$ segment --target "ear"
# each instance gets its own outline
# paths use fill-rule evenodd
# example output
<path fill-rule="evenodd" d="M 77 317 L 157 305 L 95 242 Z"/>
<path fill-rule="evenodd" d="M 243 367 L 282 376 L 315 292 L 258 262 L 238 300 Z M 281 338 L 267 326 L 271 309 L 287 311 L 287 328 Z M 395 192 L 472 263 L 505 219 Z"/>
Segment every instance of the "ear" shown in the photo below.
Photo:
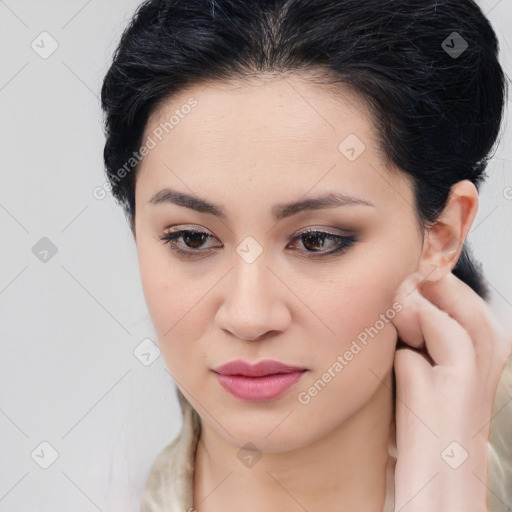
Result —
<path fill-rule="evenodd" d="M 427 232 L 423 250 L 418 265 L 418 272 L 424 276 L 426 281 L 436 281 L 441 279 L 454 268 L 460 256 L 464 242 L 477 213 L 479 202 L 477 189 L 471 181 L 464 180 L 452 185 L 446 206 L 438 220 Z"/>

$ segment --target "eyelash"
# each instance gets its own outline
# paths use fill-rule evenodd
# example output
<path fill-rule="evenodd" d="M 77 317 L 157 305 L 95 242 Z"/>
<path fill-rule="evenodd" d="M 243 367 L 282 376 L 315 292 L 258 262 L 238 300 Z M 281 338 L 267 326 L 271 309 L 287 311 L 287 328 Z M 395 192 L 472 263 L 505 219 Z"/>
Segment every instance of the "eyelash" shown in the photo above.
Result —
<path fill-rule="evenodd" d="M 300 233 L 291 240 L 294 241 L 308 235 L 314 235 L 324 240 L 328 240 L 337 242 L 337 247 L 333 250 L 328 252 L 312 251 L 305 251 L 314 254 L 319 254 L 316 256 L 306 256 L 306 258 L 313 259 L 321 258 L 335 254 L 342 254 L 358 241 L 357 237 L 352 235 L 348 236 L 339 235 L 315 229 L 309 229 Z M 201 252 L 206 253 L 212 250 L 202 251 L 195 249 L 184 250 L 177 245 L 176 240 L 183 238 L 186 234 L 191 235 L 205 235 L 209 238 L 215 238 L 206 232 L 200 230 L 190 229 L 166 233 L 162 236 L 158 237 L 164 244 L 168 244 L 172 250 L 176 252 L 180 257 L 187 258 L 191 258 L 200 254 Z"/>

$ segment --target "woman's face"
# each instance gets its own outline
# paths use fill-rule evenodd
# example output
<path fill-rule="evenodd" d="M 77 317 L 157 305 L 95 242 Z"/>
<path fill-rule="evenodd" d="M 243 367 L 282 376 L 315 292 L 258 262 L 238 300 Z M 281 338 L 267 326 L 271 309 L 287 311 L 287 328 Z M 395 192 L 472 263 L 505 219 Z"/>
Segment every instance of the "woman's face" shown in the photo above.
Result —
<path fill-rule="evenodd" d="M 241 446 L 250 441 L 264 452 L 283 451 L 306 445 L 328 434 L 360 410 L 385 383 L 389 386 L 397 335 L 391 320 L 401 306 L 393 303 L 396 290 L 406 275 L 417 269 L 423 241 L 416 224 L 412 187 L 407 177 L 388 170 L 378 150 L 375 130 L 361 103 L 340 86 L 338 99 L 322 87 L 304 82 L 298 76 L 236 85 L 199 84 L 175 96 L 149 118 L 143 139 L 147 152 L 137 172 L 135 234 L 143 291 L 167 368 L 206 425 L 231 444 Z M 269 359 L 306 369 L 292 387 L 273 399 L 243 399 L 225 389 L 212 369 L 237 358 L 252 363 Z M 216 206 L 186 207 L 169 200 L 150 201 L 165 188 Z M 362 202 L 343 205 L 334 200 L 318 209 L 306 201 L 329 194 L 350 196 Z M 198 230 L 207 235 L 186 233 L 166 244 L 159 238 L 180 230 Z M 306 200 L 302 208 L 284 206 Z M 309 229 L 322 233 L 302 234 Z"/>

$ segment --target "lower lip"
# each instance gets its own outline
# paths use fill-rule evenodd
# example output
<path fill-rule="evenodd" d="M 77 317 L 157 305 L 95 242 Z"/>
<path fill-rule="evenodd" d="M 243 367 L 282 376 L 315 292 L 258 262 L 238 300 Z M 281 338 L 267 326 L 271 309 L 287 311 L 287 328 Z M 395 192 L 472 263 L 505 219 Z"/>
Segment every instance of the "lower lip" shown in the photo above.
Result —
<path fill-rule="evenodd" d="M 220 384 L 237 398 L 248 401 L 266 401 L 274 399 L 283 394 L 301 378 L 305 371 L 297 371 L 295 372 L 285 373 L 259 377 L 250 377 L 239 375 L 222 375 L 214 372 Z"/>

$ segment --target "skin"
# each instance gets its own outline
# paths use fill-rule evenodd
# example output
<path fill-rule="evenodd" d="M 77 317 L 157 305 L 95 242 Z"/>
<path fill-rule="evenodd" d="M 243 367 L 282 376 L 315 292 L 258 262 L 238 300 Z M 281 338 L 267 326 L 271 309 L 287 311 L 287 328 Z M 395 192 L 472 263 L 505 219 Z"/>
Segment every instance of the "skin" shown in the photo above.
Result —
<path fill-rule="evenodd" d="M 401 483 L 395 483 L 397 498 L 405 503 L 439 464 L 439 456 L 431 459 L 417 480 L 407 476 L 423 464 L 431 446 L 421 449 L 426 428 L 420 423 L 413 432 L 404 427 L 414 421 L 412 411 L 420 410 L 423 421 L 429 422 L 442 395 L 443 376 L 435 374 L 420 352 L 424 349 L 417 296 L 415 302 L 403 293 L 404 285 L 416 285 L 423 293 L 428 283 L 443 283 L 428 289 L 442 307 L 440 296 L 455 291 L 487 320 L 486 305 L 451 273 L 478 208 L 477 191 L 469 181 L 454 186 L 451 200 L 439 223 L 427 233 L 419 229 L 414 212 L 412 184 L 405 174 L 388 167 L 378 147 L 376 129 L 363 102 L 339 86 L 336 96 L 326 87 L 310 84 L 298 75 L 250 82 L 198 84 L 176 94 L 149 117 L 143 140 L 193 96 L 199 105 L 180 121 L 144 158 L 137 171 L 134 233 L 145 299 L 166 365 L 179 388 L 201 416 L 202 430 L 195 459 L 194 508 L 198 511 L 327 510 L 382 511 L 385 496 L 385 470 L 392 417 L 392 372 L 396 361 L 401 379 L 397 386 L 405 403 L 397 402 L 397 430 L 402 435 L 403 462 L 398 467 Z M 243 402 L 221 387 L 211 369 L 239 357 L 252 363 L 267 358 L 308 369 L 301 380 L 281 397 L 267 402 Z M 272 206 L 331 192 L 350 194 L 371 202 L 374 206 L 352 205 L 306 212 L 279 221 L 272 217 Z M 367 343 L 306 405 L 298 400 L 298 393 L 306 391 L 348 350 L 358 335 L 392 309 L 398 298 L 402 311 L 385 323 Z M 153 195 L 166 187 L 195 195 L 224 207 L 227 217 L 223 219 L 171 203 L 150 204 Z M 356 233 L 357 241 L 343 252 L 319 257 L 337 246 L 328 239 L 310 242 L 297 236 L 308 227 L 343 235 Z M 196 229 L 211 234 L 202 244 L 183 237 L 175 242 L 184 250 L 203 252 L 189 259 L 182 258 L 160 239 L 167 230 Z M 495 378 L 509 346 L 500 338 L 503 346 L 489 367 L 493 377 L 483 396 L 482 410 L 457 412 L 475 416 L 475 425 L 490 416 Z M 443 324 L 464 339 L 470 354 L 464 328 L 429 301 L 436 314 L 425 314 L 425 322 L 441 322 L 427 334 L 442 337 Z M 337 147 L 349 134 L 356 134 L 366 149 L 352 162 Z M 264 251 L 250 264 L 235 251 L 248 235 Z M 236 455 L 250 441 L 261 458 L 249 468 Z M 425 383 L 436 379 L 436 393 L 425 399 Z M 398 333 L 415 350 L 396 350 Z M 476 373 L 453 380 L 455 388 L 472 381 Z M 425 503 L 415 497 L 404 511 Z M 410 385 L 416 370 L 423 376 L 417 385 Z M 423 287 L 407 279 L 419 275 Z M 457 317 L 461 310 L 451 303 L 451 309 Z M 481 457 L 476 465 L 481 470 L 486 465 Z M 442 409 L 451 419 L 449 408 Z"/>

